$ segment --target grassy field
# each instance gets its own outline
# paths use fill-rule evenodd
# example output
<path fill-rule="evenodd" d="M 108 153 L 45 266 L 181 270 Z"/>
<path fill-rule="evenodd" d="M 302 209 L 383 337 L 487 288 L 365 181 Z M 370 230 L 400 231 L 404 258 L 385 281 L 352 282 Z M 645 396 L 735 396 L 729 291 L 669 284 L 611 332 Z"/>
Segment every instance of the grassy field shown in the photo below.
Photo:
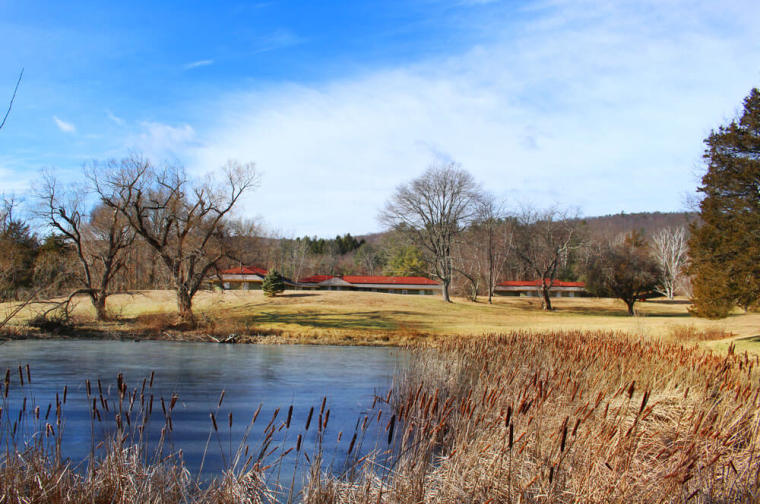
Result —
<path fill-rule="evenodd" d="M 493 305 L 456 298 L 453 304 L 445 304 L 436 296 L 409 296 L 378 293 L 337 291 L 289 292 L 275 298 L 267 298 L 259 291 L 202 292 L 195 297 L 194 309 L 199 322 L 199 329 L 182 333 L 172 329 L 175 302 L 172 291 L 147 291 L 131 294 L 122 294 L 109 297 L 109 308 L 116 320 L 105 324 L 95 323 L 89 302 L 83 298 L 73 312 L 80 331 L 106 331 L 116 336 L 198 339 L 222 338 L 237 333 L 242 341 L 251 340 L 279 343 L 297 342 L 323 344 L 404 344 L 453 335 L 476 335 L 521 330 L 545 331 L 562 330 L 620 331 L 640 336 L 660 339 L 697 340 L 706 347 L 724 350 L 735 343 L 737 351 L 760 351 L 760 313 L 736 313 L 724 320 L 712 321 L 690 316 L 687 299 L 657 299 L 637 304 L 638 317 L 627 316 L 624 303 L 613 299 L 583 298 L 558 298 L 554 300 L 555 312 L 541 311 L 538 298 L 496 297 Z M 34 315 L 34 308 L 22 313 L 15 323 L 18 330 Z M 0 305 L 0 314 L 9 308 Z"/>

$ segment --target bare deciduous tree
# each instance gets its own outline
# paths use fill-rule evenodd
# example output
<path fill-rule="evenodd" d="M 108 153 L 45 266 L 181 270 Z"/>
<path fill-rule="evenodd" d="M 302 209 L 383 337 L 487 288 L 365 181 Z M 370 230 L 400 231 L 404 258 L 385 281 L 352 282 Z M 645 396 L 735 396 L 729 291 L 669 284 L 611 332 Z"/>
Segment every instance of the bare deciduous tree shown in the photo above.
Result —
<path fill-rule="evenodd" d="M 550 294 L 560 268 L 567 262 L 569 254 L 573 246 L 576 230 L 576 221 L 568 212 L 555 208 L 541 211 L 532 209 L 525 209 L 517 217 L 512 236 L 512 250 L 517 257 L 535 277 L 537 290 L 542 294 L 542 309 L 547 310 L 552 310 Z"/>
<path fill-rule="evenodd" d="M 480 188 L 469 173 L 453 162 L 446 165 L 437 165 L 429 167 L 420 177 L 398 187 L 379 218 L 387 225 L 408 235 L 414 243 L 424 251 L 434 276 L 442 282 L 442 295 L 445 302 L 450 302 L 449 288 L 451 283 L 453 270 L 452 253 L 453 240 L 476 214 Z"/>
<path fill-rule="evenodd" d="M 0 121 L 0 130 L 4 127 L 12 109 L 17 93 L 19 87 L 22 79 L 24 70 L 22 69 L 20 73 L 18 78 L 7 109 L 3 117 Z"/>
<path fill-rule="evenodd" d="M 657 291 L 673 300 L 674 295 L 688 257 L 688 232 L 684 226 L 659 229 L 652 237 L 652 243 L 651 250 L 660 270 L 661 278 Z"/>
<path fill-rule="evenodd" d="M 227 253 L 229 246 L 228 234 L 225 225 L 225 219 L 243 194 L 257 186 L 260 181 L 253 163 L 242 164 L 231 160 L 223 168 L 222 183 L 216 183 L 210 179 L 203 182 L 192 181 L 181 167 L 171 165 L 158 170 L 148 160 L 133 156 L 119 161 L 111 161 L 93 172 L 96 189 L 105 205 L 121 213 L 140 237 L 155 250 L 172 275 L 176 292 L 179 317 L 184 322 L 193 324 L 192 300 L 210 272 Z"/>
<path fill-rule="evenodd" d="M 95 310 L 97 320 L 107 320 L 106 299 L 111 293 L 112 281 L 124 266 L 126 258 L 125 251 L 134 241 L 134 233 L 125 218 L 117 209 L 99 205 L 89 212 L 85 209 L 88 190 L 85 186 L 60 188 L 53 174 L 48 172 L 42 175 L 42 184 L 37 190 L 37 198 L 40 203 L 38 214 L 53 230 L 61 234 L 74 251 L 80 265 L 80 273 L 77 277 L 81 287 L 76 293 L 88 295 Z"/>
<path fill-rule="evenodd" d="M 476 243 L 480 243 L 484 250 L 486 271 L 484 276 L 487 285 L 488 303 L 492 303 L 493 294 L 496 285 L 499 281 L 510 251 L 510 245 L 512 241 L 512 221 L 507 219 L 502 207 L 491 194 L 485 196 L 481 199 L 478 209 L 478 214 L 473 226 L 476 236 Z"/>

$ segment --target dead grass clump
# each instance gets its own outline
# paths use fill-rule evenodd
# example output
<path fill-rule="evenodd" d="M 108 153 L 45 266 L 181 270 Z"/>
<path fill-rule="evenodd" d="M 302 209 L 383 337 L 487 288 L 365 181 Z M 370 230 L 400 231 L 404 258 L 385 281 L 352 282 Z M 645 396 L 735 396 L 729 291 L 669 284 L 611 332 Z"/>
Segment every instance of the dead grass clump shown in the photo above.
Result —
<path fill-rule="evenodd" d="M 598 332 L 551 332 L 539 334 L 517 333 L 459 340 L 444 340 L 436 347 L 417 350 L 406 373 L 391 395 L 396 431 L 390 422 L 388 446 L 398 456 L 384 478 L 376 470 L 347 484 L 353 491 L 336 492 L 336 500 L 343 502 L 641 502 L 684 502 L 699 503 L 756 501 L 760 496 L 760 432 L 759 358 L 729 353 L 725 356 L 707 354 L 695 347 Z"/>
<path fill-rule="evenodd" d="M 175 328 L 177 324 L 177 315 L 173 313 L 155 312 L 157 313 L 146 313 L 137 316 L 135 320 L 135 327 L 140 330 L 147 332 L 158 333 Z"/>
<path fill-rule="evenodd" d="M 680 326 L 676 326 L 671 329 L 671 336 L 679 342 L 712 341 L 730 338 L 734 338 L 735 334 L 727 330 L 715 327 L 709 327 L 701 330 L 692 325 Z"/>

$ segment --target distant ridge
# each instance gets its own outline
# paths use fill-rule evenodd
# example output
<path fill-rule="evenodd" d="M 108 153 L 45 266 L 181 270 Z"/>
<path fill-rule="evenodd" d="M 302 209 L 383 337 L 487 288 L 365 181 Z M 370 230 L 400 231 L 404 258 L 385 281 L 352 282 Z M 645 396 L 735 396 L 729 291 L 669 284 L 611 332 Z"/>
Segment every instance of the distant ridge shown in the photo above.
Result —
<path fill-rule="evenodd" d="M 642 231 L 646 237 L 650 237 L 653 233 L 662 228 L 678 226 L 687 226 L 699 218 L 697 212 L 639 212 L 637 213 L 623 213 L 610 215 L 580 218 L 581 222 L 585 223 L 588 234 L 593 238 L 611 238 L 622 233 L 628 233 L 633 230 Z"/>
<path fill-rule="evenodd" d="M 634 230 L 643 231 L 646 237 L 650 237 L 657 230 L 667 227 L 686 225 L 697 220 L 699 215 L 695 212 L 656 212 L 621 213 L 610 215 L 583 217 L 578 220 L 584 224 L 590 237 L 599 239 L 610 238 L 622 233 L 628 233 Z M 369 243 L 377 243 L 387 232 L 380 232 L 357 236 L 356 239 L 363 239 Z"/>

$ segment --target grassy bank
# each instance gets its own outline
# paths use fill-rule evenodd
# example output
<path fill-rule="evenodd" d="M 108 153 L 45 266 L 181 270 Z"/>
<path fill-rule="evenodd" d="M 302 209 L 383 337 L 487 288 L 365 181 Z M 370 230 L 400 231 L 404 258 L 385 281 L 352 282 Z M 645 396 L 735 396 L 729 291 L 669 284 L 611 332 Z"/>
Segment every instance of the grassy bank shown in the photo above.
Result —
<path fill-rule="evenodd" d="M 308 503 L 514 502 L 545 503 L 756 502 L 760 497 L 760 358 L 730 351 L 723 355 L 707 354 L 697 347 L 609 332 L 578 331 L 546 332 L 448 338 L 428 346 L 418 346 L 409 368 L 402 372 L 389 396 L 377 399 L 355 432 L 336 436 L 350 455 L 368 422 L 378 423 L 382 433 L 374 456 L 354 458 L 349 470 L 335 473 L 321 456 L 321 439 L 336 439 L 328 424 L 329 412 L 317 407 L 305 426 L 292 424 L 286 406 L 266 424 L 265 432 L 291 431 L 278 446 L 269 434 L 262 445 L 249 447 L 243 438 L 230 469 L 206 486 L 198 485 L 185 470 L 180 456 L 144 456 L 140 446 L 142 419 L 149 415 L 150 382 L 130 390 L 124 383 L 116 387 L 119 396 L 106 401 L 92 384 L 93 422 L 115 421 L 117 435 L 91 462 L 92 470 L 79 472 L 56 451 L 60 430 L 58 398 L 50 420 L 31 407 L 26 412 L 42 434 L 29 446 L 13 445 L 0 454 L 0 502 L 82 503 L 87 502 L 266 502 L 275 497 Z M 265 482 L 283 457 L 294 457 L 308 469 L 303 490 L 294 495 L 286 488 L 268 487 Z M 175 397 L 154 412 L 169 433 Z M 318 433 L 319 443 L 313 447 L 300 443 L 310 428 Z M 7 440 L 16 423 L 5 414 L 0 432 Z M 221 418 L 210 426 L 209 439 L 224 428 Z M 379 465 L 384 453 L 395 454 L 392 463 Z"/>
<path fill-rule="evenodd" d="M 551 331 L 556 330 L 611 330 L 661 339 L 693 340 L 724 351 L 731 342 L 739 351 L 760 349 L 760 313 L 736 313 L 724 320 L 712 321 L 691 317 L 688 312 L 688 301 L 659 299 L 637 304 L 639 316 L 629 317 L 622 302 L 612 299 L 582 298 L 559 298 L 554 300 L 556 311 L 541 312 L 538 299 L 498 297 L 492 306 L 484 302 L 474 303 L 459 298 L 452 304 L 443 303 L 438 297 L 392 295 L 379 293 L 326 291 L 290 292 L 275 298 L 265 298 L 260 291 L 215 293 L 201 292 L 195 298 L 195 310 L 199 323 L 198 330 L 179 331 L 172 327 L 176 308 L 171 291 L 148 291 L 113 296 L 109 300 L 109 308 L 115 316 L 115 322 L 96 323 L 89 303 L 83 298 L 74 311 L 77 335 L 104 337 L 182 339 L 210 341 L 236 334 L 239 341 L 286 343 L 402 345 L 453 335 L 481 334 L 517 330 Z M 35 312 L 29 308 L 16 321 L 14 329 L 18 335 L 26 333 L 25 324 Z"/>

